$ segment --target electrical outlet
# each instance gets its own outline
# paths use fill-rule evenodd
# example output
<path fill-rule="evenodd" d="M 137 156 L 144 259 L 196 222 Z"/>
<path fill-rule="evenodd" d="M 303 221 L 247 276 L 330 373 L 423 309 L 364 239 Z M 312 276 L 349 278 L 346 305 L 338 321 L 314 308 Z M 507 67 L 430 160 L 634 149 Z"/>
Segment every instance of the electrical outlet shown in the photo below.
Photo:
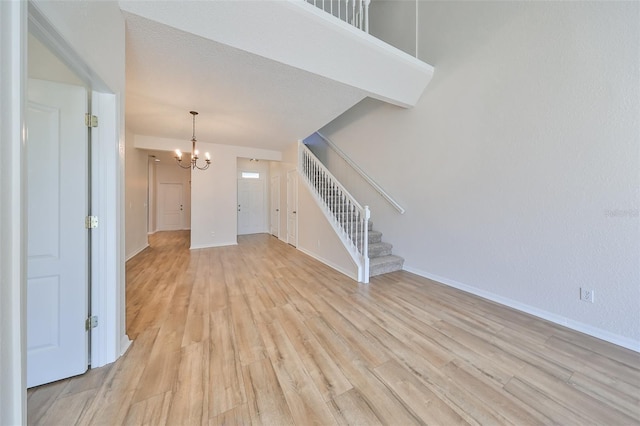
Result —
<path fill-rule="evenodd" d="M 590 289 L 580 288 L 580 299 L 583 301 L 587 302 L 594 303 L 594 290 Z"/>

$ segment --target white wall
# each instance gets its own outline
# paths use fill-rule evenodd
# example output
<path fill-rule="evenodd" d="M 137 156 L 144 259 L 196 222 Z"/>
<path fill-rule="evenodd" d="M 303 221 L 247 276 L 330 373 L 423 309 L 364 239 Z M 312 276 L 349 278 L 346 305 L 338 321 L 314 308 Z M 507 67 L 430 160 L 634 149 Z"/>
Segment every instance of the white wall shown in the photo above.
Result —
<path fill-rule="evenodd" d="M 300 175 L 298 180 L 298 249 L 357 281 L 358 277 L 358 268 L 349 253 L 314 199 L 312 194 Z"/>
<path fill-rule="evenodd" d="M 640 26 L 638 3 L 587 2 L 419 2 L 418 57 L 436 66 L 434 77 L 415 109 L 403 110 L 367 99 L 321 130 L 408 209 L 402 217 L 377 202 L 371 213 L 398 254 L 406 258 L 405 269 L 475 293 L 636 350 L 640 350 L 640 317 L 639 152 L 640 82 L 638 78 Z M 595 290 L 595 304 L 579 301 L 580 286 Z M 412 45 L 405 28 L 397 27 L 399 44 Z"/>
<path fill-rule="evenodd" d="M 385 229 L 381 228 L 375 217 L 386 217 L 390 215 L 394 217 L 400 214 L 392 204 L 385 200 L 379 192 L 375 190 L 373 186 L 341 156 L 320 136 L 316 133 L 305 139 L 304 143 L 323 164 L 329 169 L 332 174 L 362 206 L 374 207 L 370 220 L 373 222 L 374 229 L 384 233 Z M 387 194 L 392 197 L 398 194 Z"/>
<path fill-rule="evenodd" d="M 100 1 L 80 2 L 70 0 L 53 2 L 46 0 L 33 0 L 37 7 L 49 20 L 64 39 L 111 90 L 121 93 L 124 101 L 125 76 L 124 69 L 124 20 L 117 3 Z M 122 130 L 124 138 L 124 127 Z"/>
<path fill-rule="evenodd" d="M 198 151 L 203 152 L 210 152 L 212 159 L 210 169 L 203 171 L 197 170 L 192 173 L 191 196 L 191 248 L 194 249 L 237 244 L 237 158 L 256 158 L 262 160 L 279 161 L 283 158 L 281 152 L 254 148 L 215 144 L 198 141 Z M 171 151 L 178 148 L 185 152 L 190 152 L 190 141 L 155 137 L 143 135 L 135 135 L 135 144 L 137 148 L 145 149 Z"/>
<path fill-rule="evenodd" d="M 86 86 L 84 82 L 44 45 L 33 34 L 28 34 L 28 74 L 29 78 L 34 78 L 44 80 L 53 81 L 81 86 Z"/>
<path fill-rule="evenodd" d="M 125 157 L 125 224 L 126 228 L 125 241 L 125 251 L 127 260 L 134 256 L 148 246 L 147 227 L 148 171 L 148 155 L 145 151 L 135 148 L 134 143 L 134 133 L 127 129 L 126 134 Z"/>

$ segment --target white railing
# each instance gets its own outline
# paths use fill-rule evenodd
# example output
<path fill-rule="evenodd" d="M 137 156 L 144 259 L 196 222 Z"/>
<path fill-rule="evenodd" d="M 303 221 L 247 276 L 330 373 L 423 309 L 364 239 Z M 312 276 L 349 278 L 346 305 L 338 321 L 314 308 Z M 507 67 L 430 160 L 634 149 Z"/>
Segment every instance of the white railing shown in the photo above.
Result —
<path fill-rule="evenodd" d="M 350 24 L 359 29 L 369 33 L 369 15 L 368 11 L 371 0 L 304 0 L 323 10 Z"/>
<path fill-rule="evenodd" d="M 328 146 L 350 167 L 358 174 L 381 196 L 393 207 L 401 214 L 405 214 L 405 209 L 386 191 L 372 178 L 363 170 L 345 153 L 332 141 L 319 132 L 315 132 L 322 140 Z"/>
<path fill-rule="evenodd" d="M 313 191 L 318 202 L 322 207 L 327 217 L 340 238 L 352 255 L 358 266 L 358 282 L 369 283 L 368 230 L 370 212 L 368 206 L 362 207 L 336 179 L 329 171 L 303 143 L 299 143 L 299 169 L 305 181 Z"/>

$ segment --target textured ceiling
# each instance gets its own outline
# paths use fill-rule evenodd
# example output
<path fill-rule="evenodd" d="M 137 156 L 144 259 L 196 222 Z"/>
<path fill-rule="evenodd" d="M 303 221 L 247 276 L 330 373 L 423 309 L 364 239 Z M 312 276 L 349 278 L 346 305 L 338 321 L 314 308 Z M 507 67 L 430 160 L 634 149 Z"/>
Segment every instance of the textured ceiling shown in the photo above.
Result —
<path fill-rule="evenodd" d="M 198 141 L 281 150 L 290 144 L 311 134 L 365 97 L 363 91 L 278 62 L 237 49 L 125 12 L 127 27 L 127 66 L 126 119 L 127 127 L 137 134 L 190 140 L 192 131 L 190 110 L 198 111 L 196 134 Z"/>

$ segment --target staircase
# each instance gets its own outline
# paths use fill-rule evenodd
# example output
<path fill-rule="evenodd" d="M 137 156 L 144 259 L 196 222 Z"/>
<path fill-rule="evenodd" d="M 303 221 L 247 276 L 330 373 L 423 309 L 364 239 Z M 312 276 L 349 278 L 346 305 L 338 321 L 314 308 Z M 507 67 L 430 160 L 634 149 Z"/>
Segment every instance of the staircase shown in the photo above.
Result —
<path fill-rule="evenodd" d="M 403 266 L 404 259 L 398 256 L 392 255 L 392 245 L 386 242 L 382 242 L 382 233 L 373 229 L 373 223 L 369 220 L 370 212 L 367 206 L 362 207 L 335 178 L 305 145 L 300 143 L 300 159 L 299 170 L 308 186 L 312 191 L 326 216 L 345 246 L 350 252 L 359 269 L 359 281 L 367 283 L 369 277 L 400 270 Z"/>
<path fill-rule="evenodd" d="M 382 241 L 382 233 L 373 229 L 371 220 L 369 222 L 369 234 L 368 247 L 369 267 L 369 275 L 370 277 L 392 272 L 402 270 L 404 261 L 403 258 L 392 254 L 392 244 Z"/>

